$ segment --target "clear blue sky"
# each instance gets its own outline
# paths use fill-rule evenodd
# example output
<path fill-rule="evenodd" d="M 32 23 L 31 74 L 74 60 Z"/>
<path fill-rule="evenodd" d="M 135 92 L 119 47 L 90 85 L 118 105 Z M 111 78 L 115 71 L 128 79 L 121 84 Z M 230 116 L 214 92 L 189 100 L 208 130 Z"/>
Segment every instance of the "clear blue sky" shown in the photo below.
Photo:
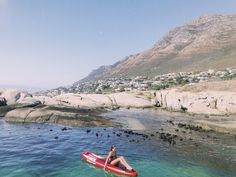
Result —
<path fill-rule="evenodd" d="M 161 39 L 168 31 L 174 27 L 179 26 L 201 15 L 214 14 L 229 14 L 236 13 L 236 0 L 126 0 L 0 0 L 0 85 L 22 85 L 39 87 L 44 88 L 51 88 L 70 84 L 83 78 L 92 70 L 101 65 L 105 65 L 112 64 L 128 55 L 137 53 L 152 47 L 154 43 Z"/>

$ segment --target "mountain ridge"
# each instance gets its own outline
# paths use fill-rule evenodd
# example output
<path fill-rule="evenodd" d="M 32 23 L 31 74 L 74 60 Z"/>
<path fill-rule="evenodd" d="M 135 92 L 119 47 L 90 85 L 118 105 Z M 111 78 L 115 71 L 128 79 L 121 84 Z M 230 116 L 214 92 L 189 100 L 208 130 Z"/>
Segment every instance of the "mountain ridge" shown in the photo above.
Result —
<path fill-rule="evenodd" d="M 110 77 L 129 76 L 127 77 L 141 75 L 153 76 L 170 72 L 191 71 L 199 71 L 211 68 L 216 69 L 228 67 L 235 63 L 236 51 L 236 14 L 231 15 L 208 15 L 199 17 L 181 26 L 179 26 L 168 32 L 163 38 L 153 45 L 153 47 L 142 52 L 132 55 L 130 55 L 112 65 L 102 66 L 92 71 L 88 76 L 77 82 L 75 84 L 88 81 L 92 81 L 105 79 Z"/>

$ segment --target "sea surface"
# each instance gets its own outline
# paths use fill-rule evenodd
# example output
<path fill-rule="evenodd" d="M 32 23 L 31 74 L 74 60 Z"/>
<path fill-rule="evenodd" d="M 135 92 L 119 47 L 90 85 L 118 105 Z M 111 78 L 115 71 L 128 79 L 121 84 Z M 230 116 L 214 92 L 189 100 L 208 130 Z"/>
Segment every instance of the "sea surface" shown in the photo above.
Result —
<path fill-rule="evenodd" d="M 236 177 L 236 150 L 233 138 L 226 141 L 224 138 L 216 143 L 203 143 L 196 147 L 191 144 L 177 144 L 173 146 L 154 137 L 146 141 L 142 137 L 133 135 L 126 137 L 121 128 L 69 128 L 63 131 L 63 126 L 42 124 L 9 124 L 0 119 L 0 176 L 3 177 L 98 177 L 117 176 L 105 172 L 88 164 L 81 159 L 81 153 L 85 151 L 89 151 L 97 154 L 103 156 L 107 155 L 110 146 L 114 144 L 117 146 L 118 154 L 124 156 L 134 169 L 139 172 L 139 177 Z M 125 112 L 114 112 L 114 116 L 121 117 Z M 131 111 L 129 117 L 141 115 Z M 142 116 L 149 116 L 145 112 Z M 87 133 L 88 129 L 92 131 Z M 116 134 L 122 134 L 119 136 Z"/>

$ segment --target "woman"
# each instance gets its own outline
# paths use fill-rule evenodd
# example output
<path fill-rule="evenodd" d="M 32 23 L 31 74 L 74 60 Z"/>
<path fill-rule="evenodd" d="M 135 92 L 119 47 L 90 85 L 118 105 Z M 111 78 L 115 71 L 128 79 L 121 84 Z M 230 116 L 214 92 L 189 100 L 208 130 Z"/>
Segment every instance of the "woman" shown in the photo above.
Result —
<path fill-rule="evenodd" d="M 132 167 L 127 163 L 123 156 L 117 157 L 116 154 L 116 146 L 113 145 L 113 147 L 112 145 L 109 153 L 106 159 L 105 166 L 104 165 L 104 170 L 106 170 L 107 163 L 108 163 L 115 166 L 116 165 L 119 163 L 120 163 L 124 166 L 125 166 L 127 170 L 132 171 L 133 171 Z"/>

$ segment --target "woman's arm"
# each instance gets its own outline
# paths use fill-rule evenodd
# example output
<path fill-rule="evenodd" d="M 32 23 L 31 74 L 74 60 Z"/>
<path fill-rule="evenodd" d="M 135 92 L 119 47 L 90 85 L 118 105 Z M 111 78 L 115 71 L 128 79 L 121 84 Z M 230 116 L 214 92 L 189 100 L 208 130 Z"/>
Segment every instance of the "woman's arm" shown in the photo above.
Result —
<path fill-rule="evenodd" d="M 106 168 L 109 158 L 110 160 L 111 153 L 110 151 L 106 159 L 104 167 L 104 170 L 106 170 Z"/>

